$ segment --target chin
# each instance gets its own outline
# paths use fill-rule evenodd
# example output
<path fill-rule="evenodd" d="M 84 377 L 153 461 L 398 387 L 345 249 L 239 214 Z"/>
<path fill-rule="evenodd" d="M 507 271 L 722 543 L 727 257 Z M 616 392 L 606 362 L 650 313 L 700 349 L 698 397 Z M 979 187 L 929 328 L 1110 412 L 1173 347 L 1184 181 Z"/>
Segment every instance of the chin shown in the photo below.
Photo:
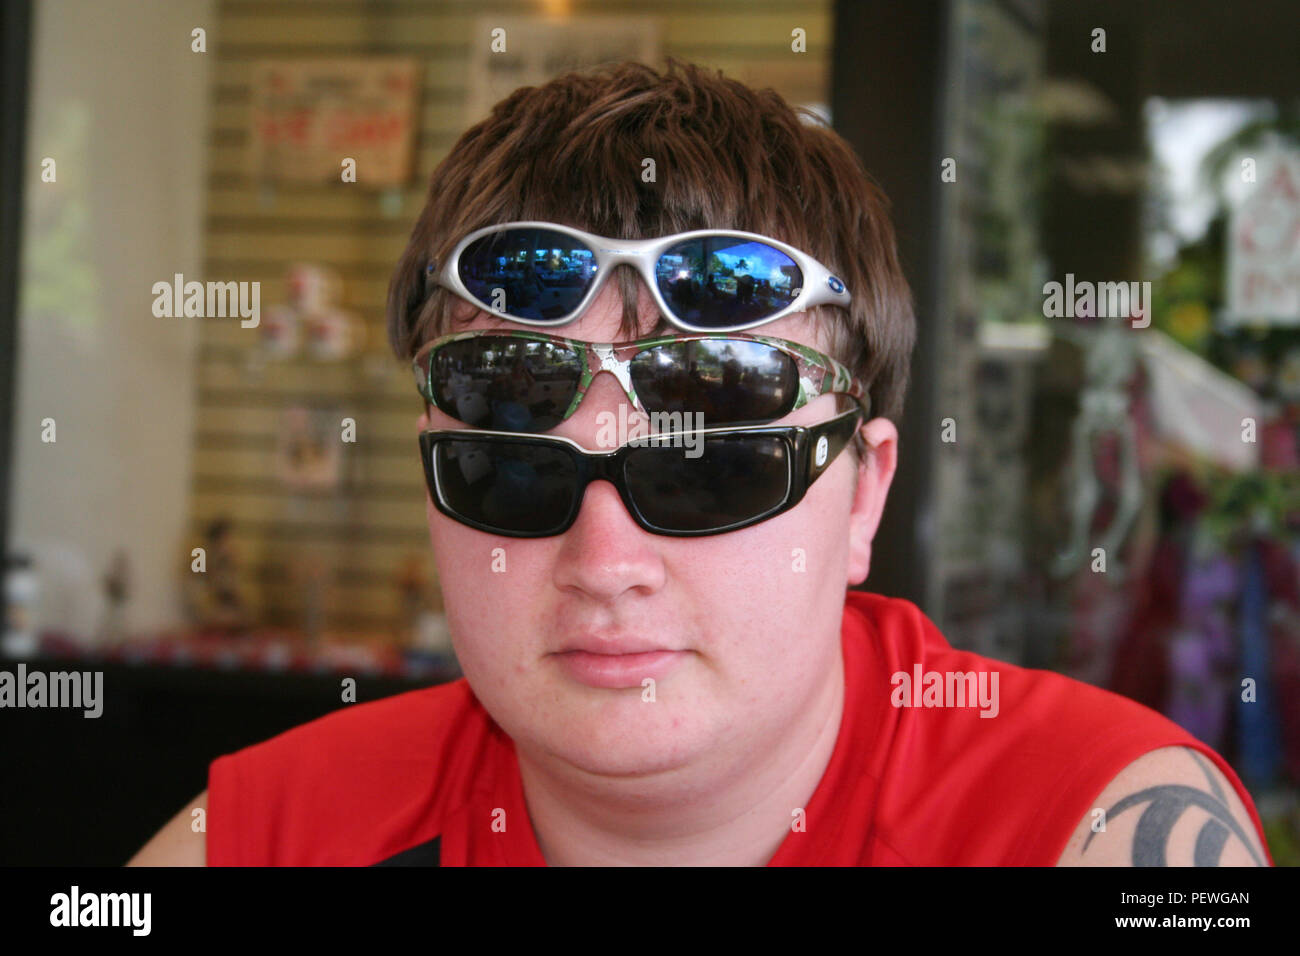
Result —
<path fill-rule="evenodd" d="M 593 775 L 634 777 L 671 771 L 688 765 L 707 749 L 712 736 L 702 724 L 696 725 L 680 714 L 674 715 L 662 702 L 646 703 L 633 695 L 624 706 L 599 708 L 581 713 L 571 713 L 548 725 L 541 735 L 533 735 L 534 741 L 548 752 L 575 767 Z M 647 712 L 649 708 L 660 708 L 652 713 Z"/>
<path fill-rule="evenodd" d="M 605 778 L 640 778 L 677 771 L 690 764 L 692 754 L 683 752 L 680 746 L 656 747 L 645 742 L 629 742 L 626 746 L 597 750 L 590 747 L 576 748 L 569 746 L 554 752 L 566 763 L 590 775 Z M 562 747 L 570 742 L 561 742 Z"/>

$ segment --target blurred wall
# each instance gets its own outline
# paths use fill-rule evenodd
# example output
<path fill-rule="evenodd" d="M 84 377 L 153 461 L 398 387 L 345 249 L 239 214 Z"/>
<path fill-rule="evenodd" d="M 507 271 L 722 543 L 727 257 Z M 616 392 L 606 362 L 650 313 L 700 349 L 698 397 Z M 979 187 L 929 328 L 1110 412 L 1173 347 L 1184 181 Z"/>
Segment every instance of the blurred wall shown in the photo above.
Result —
<path fill-rule="evenodd" d="M 210 53 L 191 52 L 191 30 L 206 26 L 211 51 L 211 0 L 176 0 L 163 4 L 42 0 L 35 5 L 18 334 L 14 471 L 11 489 L 12 549 L 34 555 L 42 578 L 38 622 L 86 636 L 104 625 L 102 578 L 118 548 L 127 555 L 130 582 L 123 627 L 156 628 L 178 620 L 178 587 L 188 506 L 196 320 L 155 318 L 151 286 L 178 273 L 200 277 Z M 42 161 L 53 158 L 55 182 L 42 182 Z M 44 419 L 54 419 L 54 442 L 42 441 Z"/>

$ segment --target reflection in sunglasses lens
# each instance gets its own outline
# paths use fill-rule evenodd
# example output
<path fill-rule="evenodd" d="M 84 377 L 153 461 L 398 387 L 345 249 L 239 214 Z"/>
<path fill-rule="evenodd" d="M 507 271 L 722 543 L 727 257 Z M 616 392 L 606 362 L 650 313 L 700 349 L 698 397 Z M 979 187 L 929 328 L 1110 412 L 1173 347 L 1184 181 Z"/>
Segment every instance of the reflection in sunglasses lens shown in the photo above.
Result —
<path fill-rule="evenodd" d="M 631 363 L 631 377 L 638 396 L 649 411 L 698 413 L 709 426 L 771 421 L 789 413 L 798 395 L 798 368 L 790 356 L 771 345 L 737 339 L 708 339 L 674 342 L 656 346 L 637 355 Z"/>
<path fill-rule="evenodd" d="M 772 316 L 789 305 L 797 297 L 803 286 L 802 272 L 792 258 L 778 249 L 765 243 L 740 237 L 718 236 L 686 240 L 669 248 L 655 264 L 656 281 L 660 292 L 680 319 L 702 328 L 736 327 Z"/>
<path fill-rule="evenodd" d="M 437 407 L 468 425 L 502 431 L 539 432 L 558 426 L 570 405 L 582 375 L 583 365 L 581 355 L 563 344 L 503 336 L 483 335 L 452 342 L 438 348 L 433 355 L 430 382 Z"/>
<path fill-rule="evenodd" d="M 471 294 L 488 311 L 522 319 L 555 320 L 573 313 L 596 278 L 596 264 L 593 251 L 584 243 L 563 233 L 537 228 L 517 228 L 487 235 L 469 244 L 459 257 L 459 277 Z"/>
<path fill-rule="evenodd" d="M 698 458 L 687 455 L 685 449 L 662 444 L 635 447 L 624 461 L 623 479 L 636 512 L 650 527 L 669 532 L 710 532 L 759 519 L 777 511 L 789 498 L 791 465 L 788 444 L 778 436 L 751 435 L 708 437 Z M 558 534 L 580 503 L 578 465 L 567 449 L 485 436 L 482 440 L 449 440 L 436 443 L 432 459 L 440 501 L 460 519 L 497 533 Z"/>
<path fill-rule="evenodd" d="M 689 458 L 681 448 L 646 446 L 630 454 L 624 466 L 629 495 L 644 518 L 655 527 L 676 531 L 704 531 L 727 527 L 773 512 L 786 500 L 790 482 L 790 466 L 785 441 L 773 436 L 706 438 L 701 456 Z"/>
<path fill-rule="evenodd" d="M 482 441 L 448 441 L 437 444 L 435 462 L 439 491 L 445 503 L 459 515 L 477 523 L 510 531 L 535 533 L 554 530 L 563 524 L 572 507 L 578 477 L 573 460 L 564 450 L 522 443 Z"/>

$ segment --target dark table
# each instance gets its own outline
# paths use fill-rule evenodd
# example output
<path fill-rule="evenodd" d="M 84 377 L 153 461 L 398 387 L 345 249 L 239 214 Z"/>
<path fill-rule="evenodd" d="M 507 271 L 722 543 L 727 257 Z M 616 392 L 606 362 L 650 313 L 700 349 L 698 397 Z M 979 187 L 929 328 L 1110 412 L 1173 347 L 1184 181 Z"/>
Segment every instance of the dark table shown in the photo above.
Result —
<path fill-rule="evenodd" d="M 454 679 L 460 675 L 452 667 L 418 677 L 368 676 L 364 673 L 269 671 L 140 664 L 60 657 L 37 657 L 25 661 L 27 671 L 103 671 L 103 710 L 99 718 L 86 718 L 81 710 L 0 708 L 0 865 L 122 865 L 189 800 L 206 788 L 207 765 L 218 756 L 271 737 L 294 726 L 354 704 L 342 702 L 342 677 L 355 677 L 357 704 Z M 18 661 L 4 659 L 0 668 L 16 674 Z"/>

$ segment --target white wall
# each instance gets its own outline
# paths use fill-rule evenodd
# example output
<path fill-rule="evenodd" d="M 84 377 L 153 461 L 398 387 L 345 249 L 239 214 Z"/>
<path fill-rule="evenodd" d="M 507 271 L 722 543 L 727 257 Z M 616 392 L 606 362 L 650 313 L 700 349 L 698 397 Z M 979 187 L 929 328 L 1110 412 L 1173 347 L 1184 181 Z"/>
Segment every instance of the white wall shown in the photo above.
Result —
<path fill-rule="evenodd" d="M 210 55 L 191 52 L 190 30 L 203 26 L 214 49 L 212 0 L 40 0 L 35 7 L 17 366 L 17 392 L 11 508 L 13 551 L 32 553 L 38 561 L 43 595 L 36 622 L 90 637 L 102 622 L 102 578 L 116 549 L 126 550 L 132 576 L 125 621 L 130 630 L 151 630 L 179 622 L 179 587 L 186 551 L 194 377 L 195 320 L 154 318 L 151 285 L 179 273 L 201 279 Z M 55 159 L 57 182 L 41 182 L 41 162 L 46 156 Z M 56 442 L 43 444 L 41 421 L 55 419 Z"/>

